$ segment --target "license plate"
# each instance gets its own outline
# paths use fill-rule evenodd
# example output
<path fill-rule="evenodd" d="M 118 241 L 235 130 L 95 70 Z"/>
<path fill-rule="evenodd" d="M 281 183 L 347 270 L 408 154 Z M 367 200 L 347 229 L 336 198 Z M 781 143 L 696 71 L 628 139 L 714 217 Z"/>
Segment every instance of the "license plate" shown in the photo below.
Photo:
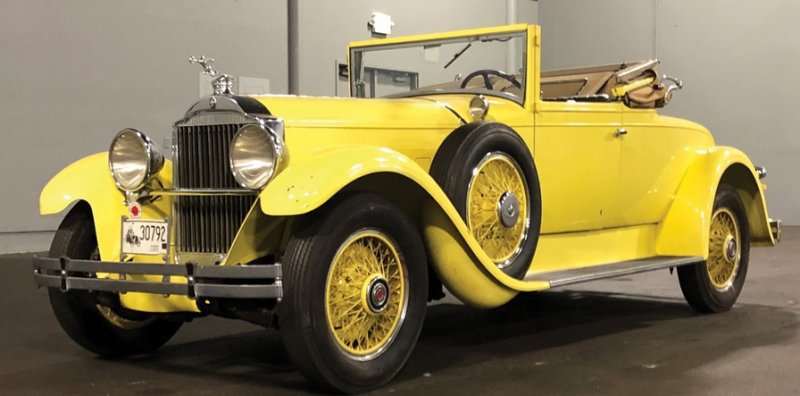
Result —
<path fill-rule="evenodd" d="M 123 220 L 122 227 L 122 253 L 133 254 L 156 255 L 167 255 L 169 240 L 169 229 L 167 221 L 137 220 Z"/>

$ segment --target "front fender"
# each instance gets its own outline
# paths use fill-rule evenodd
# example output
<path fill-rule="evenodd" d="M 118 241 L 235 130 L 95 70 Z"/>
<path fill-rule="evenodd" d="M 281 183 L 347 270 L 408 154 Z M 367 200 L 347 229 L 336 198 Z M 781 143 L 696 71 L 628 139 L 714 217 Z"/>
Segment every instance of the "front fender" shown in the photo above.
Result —
<path fill-rule="evenodd" d="M 48 182 L 42 191 L 39 198 L 40 215 L 58 214 L 80 201 L 86 202 L 91 208 L 93 216 L 100 254 L 103 259 L 113 259 L 120 254 L 120 219 L 128 212 L 124 202 L 124 195 L 117 189 L 108 167 L 108 152 L 100 152 L 83 158 L 74 162 L 63 169 Z"/>
<path fill-rule="evenodd" d="M 100 152 L 77 160 L 60 171 L 47 183 L 40 194 L 39 201 L 40 215 L 59 214 L 81 200 L 91 207 L 101 258 L 105 260 L 118 260 L 120 253 L 120 240 L 121 220 L 128 212 L 124 196 L 117 188 L 109 170 L 107 152 Z M 163 219 L 169 215 L 170 199 L 164 199 L 150 205 L 143 205 L 142 218 Z M 165 160 L 165 166 L 157 176 L 164 187 L 171 188 L 171 162 Z"/>
<path fill-rule="evenodd" d="M 685 175 L 665 219 L 659 226 L 656 250 L 658 255 L 699 256 L 707 258 L 708 254 L 709 234 L 710 224 L 717 187 L 721 182 L 732 185 L 738 192 L 743 201 L 750 226 L 752 243 L 759 245 L 774 245 L 775 241 L 770 230 L 763 187 L 759 181 L 752 162 L 743 152 L 731 147 L 716 146 L 709 149 L 700 151 Z"/>
<path fill-rule="evenodd" d="M 421 215 L 422 226 L 432 263 L 445 286 L 462 301 L 477 307 L 492 307 L 501 305 L 521 291 L 543 290 L 549 288 L 549 283 L 540 281 L 524 281 L 513 278 L 498 269 L 481 248 L 444 192 L 425 170 L 408 157 L 391 149 L 371 146 L 353 146 L 345 148 L 326 150 L 293 163 L 272 180 L 260 194 L 261 211 L 270 216 L 294 216 L 308 213 L 321 206 L 345 187 L 368 175 L 389 173 L 403 176 L 424 192 L 425 201 Z"/>

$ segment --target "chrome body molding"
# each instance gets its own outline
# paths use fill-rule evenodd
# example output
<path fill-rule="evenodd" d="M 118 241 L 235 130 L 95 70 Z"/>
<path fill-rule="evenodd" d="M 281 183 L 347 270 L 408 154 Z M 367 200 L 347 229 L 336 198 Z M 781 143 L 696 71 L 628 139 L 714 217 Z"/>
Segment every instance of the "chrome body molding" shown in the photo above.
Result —
<path fill-rule="evenodd" d="M 580 283 L 595 280 L 629 275 L 656 270 L 669 268 L 698 263 L 703 261 L 703 258 L 698 256 L 658 256 L 649 258 L 632 260 L 580 268 L 548 272 L 528 274 L 524 279 L 526 281 L 545 281 L 549 282 L 551 287 L 556 287 Z"/>
<path fill-rule="evenodd" d="M 156 190 L 150 191 L 150 195 L 155 196 L 200 196 L 217 195 L 240 196 L 256 196 L 259 191 L 238 189 L 166 189 L 164 190 Z"/>
<path fill-rule="evenodd" d="M 185 126 L 212 125 L 221 125 L 233 123 L 245 123 L 249 122 L 258 124 L 269 128 L 281 139 L 285 139 L 285 132 L 284 121 L 280 118 L 270 115 L 264 108 L 264 113 L 247 112 L 240 102 L 247 97 L 238 97 L 226 95 L 211 95 L 202 98 L 192 105 L 185 113 L 184 118 L 176 122 L 172 127 Z"/>

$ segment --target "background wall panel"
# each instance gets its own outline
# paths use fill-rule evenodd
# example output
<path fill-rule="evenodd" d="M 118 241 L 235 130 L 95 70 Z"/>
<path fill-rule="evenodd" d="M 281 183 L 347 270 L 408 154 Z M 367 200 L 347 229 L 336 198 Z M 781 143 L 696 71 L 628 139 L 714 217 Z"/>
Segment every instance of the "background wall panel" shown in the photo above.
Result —
<path fill-rule="evenodd" d="M 125 127 L 133 127 L 149 133 L 159 145 L 171 131 L 171 126 L 198 96 L 199 66 L 187 63 L 188 56 L 204 54 L 216 57 L 219 69 L 229 74 L 269 78 L 273 92 L 286 92 L 286 32 L 285 1 L 233 0 L 114 1 L 102 0 L 61 0 L 57 1 L 3 0 L 0 4 L 0 85 L 0 132 L 2 136 L 0 214 L 0 252 L 39 250 L 48 247 L 51 234 L 60 218 L 38 216 L 38 194 L 48 179 L 67 164 L 87 154 L 105 150 L 116 132 Z"/>

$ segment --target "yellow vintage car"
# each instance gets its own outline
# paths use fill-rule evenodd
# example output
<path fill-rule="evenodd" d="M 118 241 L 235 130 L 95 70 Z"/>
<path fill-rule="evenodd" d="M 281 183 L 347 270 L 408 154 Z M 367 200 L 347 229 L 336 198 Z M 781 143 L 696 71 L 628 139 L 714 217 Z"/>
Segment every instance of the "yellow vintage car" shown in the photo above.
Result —
<path fill-rule="evenodd" d="M 729 310 L 743 288 L 751 246 L 773 246 L 779 238 L 780 222 L 769 219 L 761 179 L 766 173 L 735 148 L 716 145 L 710 133 L 698 124 L 657 114 L 682 85 L 679 80 L 656 73 L 657 60 L 544 72 L 540 70 L 540 27 L 513 25 L 500 27 L 354 42 L 349 46 L 347 75 L 352 98 L 269 95 L 244 96 L 233 93 L 234 78 L 216 71 L 209 58 L 193 58 L 213 79 L 214 94 L 197 101 L 174 126 L 168 159 L 142 131 L 124 128 L 113 139 L 109 151 L 87 156 L 66 167 L 47 184 L 40 196 L 41 215 L 65 214 L 48 256 L 33 259 L 35 283 L 48 288 L 53 311 L 65 332 L 81 346 L 104 357 L 151 352 L 167 342 L 184 321 L 209 314 L 240 319 L 280 329 L 291 360 L 310 379 L 336 391 L 361 392 L 386 384 L 402 369 L 420 334 L 428 302 L 449 293 L 476 309 L 498 307 L 521 293 L 646 271 L 677 268 L 680 286 L 689 304 L 702 313 Z"/>

